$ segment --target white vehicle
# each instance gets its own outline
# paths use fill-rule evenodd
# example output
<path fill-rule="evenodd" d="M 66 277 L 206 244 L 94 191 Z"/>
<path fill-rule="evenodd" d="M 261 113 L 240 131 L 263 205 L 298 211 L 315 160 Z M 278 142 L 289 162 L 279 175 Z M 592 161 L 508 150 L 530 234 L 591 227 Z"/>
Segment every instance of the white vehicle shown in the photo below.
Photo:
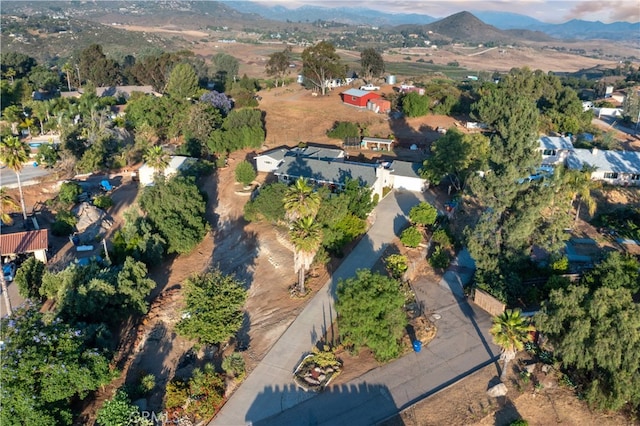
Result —
<path fill-rule="evenodd" d="M 380 87 L 374 85 L 370 83 L 360 87 L 360 90 L 371 91 L 380 90 Z"/>

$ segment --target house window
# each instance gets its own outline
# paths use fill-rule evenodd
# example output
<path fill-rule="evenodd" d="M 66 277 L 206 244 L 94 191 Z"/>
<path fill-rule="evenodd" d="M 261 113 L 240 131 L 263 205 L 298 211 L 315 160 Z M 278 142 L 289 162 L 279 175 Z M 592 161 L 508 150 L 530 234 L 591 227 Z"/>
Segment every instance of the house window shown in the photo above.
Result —
<path fill-rule="evenodd" d="M 356 101 L 357 99 L 357 97 L 353 96 L 351 97 L 352 101 Z"/>
<path fill-rule="evenodd" d="M 286 175 L 284 175 L 283 178 L 284 181 L 288 181 L 289 179 L 290 178 Z"/>
<path fill-rule="evenodd" d="M 556 150 L 550 149 L 546 149 L 543 151 L 543 155 L 548 156 L 555 156 L 556 154 Z"/>
<path fill-rule="evenodd" d="M 632 174 L 630 178 L 630 180 L 634 181 L 636 180 L 640 180 L 640 174 Z"/>
<path fill-rule="evenodd" d="M 607 179 L 617 179 L 618 177 L 618 173 L 612 172 L 606 172 L 608 173 L 604 173 L 604 178 Z"/>

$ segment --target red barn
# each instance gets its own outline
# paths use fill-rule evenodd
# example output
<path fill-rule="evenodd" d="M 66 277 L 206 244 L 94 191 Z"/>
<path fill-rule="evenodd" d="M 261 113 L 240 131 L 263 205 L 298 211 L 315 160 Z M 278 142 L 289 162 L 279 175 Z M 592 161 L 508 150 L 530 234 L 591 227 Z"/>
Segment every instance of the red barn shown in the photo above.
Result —
<path fill-rule="evenodd" d="M 343 103 L 349 104 L 357 107 L 366 108 L 369 101 L 373 99 L 377 99 L 381 97 L 379 94 L 370 91 L 366 91 L 357 89 L 350 89 L 346 91 L 341 93 Z"/>

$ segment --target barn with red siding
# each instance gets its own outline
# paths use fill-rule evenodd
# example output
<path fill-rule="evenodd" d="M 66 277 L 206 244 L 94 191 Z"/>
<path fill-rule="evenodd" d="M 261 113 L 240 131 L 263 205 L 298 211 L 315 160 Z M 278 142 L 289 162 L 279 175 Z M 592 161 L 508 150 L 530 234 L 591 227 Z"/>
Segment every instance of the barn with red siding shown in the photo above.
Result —
<path fill-rule="evenodd" d="M 361 90 L 357 89 L 350 89 L 341 93 L 343 103 L 357 107 L 366 108 L 369 101 L 373 99 L 377 99 L 381 97 L 380 95 L 374 92 Z"/>

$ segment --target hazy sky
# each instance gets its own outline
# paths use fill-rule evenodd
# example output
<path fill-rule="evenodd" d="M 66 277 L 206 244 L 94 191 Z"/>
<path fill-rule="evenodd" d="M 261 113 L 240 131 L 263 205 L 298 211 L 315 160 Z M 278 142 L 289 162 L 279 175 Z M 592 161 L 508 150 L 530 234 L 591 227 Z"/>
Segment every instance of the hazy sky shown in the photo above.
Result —
<path fill-rule="evenodd" d="M 351 1 L 323 0 L 252 0 L 267 4 L 276 4 L 292 8 L 296 8 L 303 5 L 313 5 L 327 7 L 361 7 L 385 11 L 392 13 L 416 13 L 429 15 L 435 17 L 445 17 L 460 11 L 488 10 L 510 12 L 526 15 L 545 22 L 555 23 L 564 22 L 574 18 L 592 21 L 601 21 L 607 23 L 618 21 L 636 22 L 640 21 L 640 0 L 518 0 L 514 1 L 502 0 L 487 1 L 475 0 L 449 0 L 433 1 L 411 0 L 371 0 L 367 1 L 355 0 Z"/>

